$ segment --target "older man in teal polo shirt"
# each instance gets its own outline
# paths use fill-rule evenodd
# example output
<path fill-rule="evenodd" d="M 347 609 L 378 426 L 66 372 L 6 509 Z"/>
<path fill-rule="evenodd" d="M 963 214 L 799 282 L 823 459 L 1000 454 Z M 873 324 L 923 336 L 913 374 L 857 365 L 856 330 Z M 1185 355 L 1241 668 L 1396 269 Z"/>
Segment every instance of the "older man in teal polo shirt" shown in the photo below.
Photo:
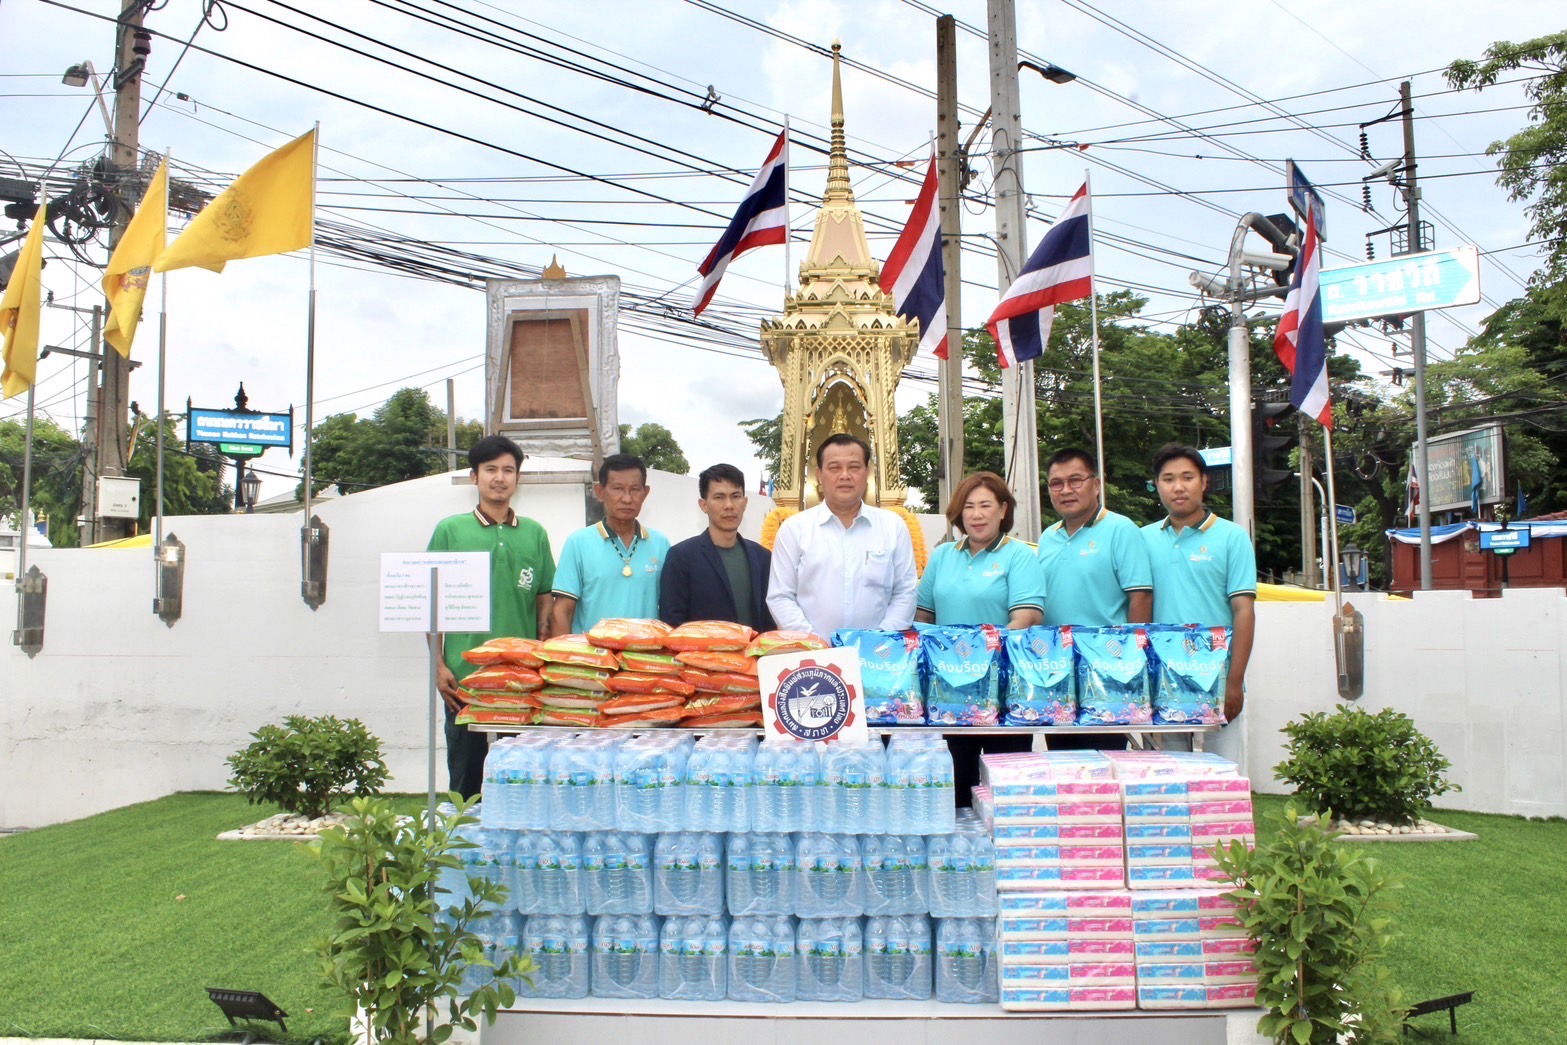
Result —
<path fill-rule="evenodd" d="M 660 573 L 671 545 L 665 536 L 642 525 L 637 517 L 649 491 L 646 467 L 639 458 L 625 453 L 606 456 L 598 471 L 593 493 L 605 508 L 605 520 L 570 534 L 563 545 L 554 580 L 554 602 L 551 613 L 552 634 L 584 633 L 605 618 L 657 618 L 659 605 Z"/>
<path fill-rule="evenodd" d="M 1233 723 L 1244 707 L 1244 677 L 1254 640 L 1257 575 L 1254 547 L 1243 528 L 1220 517 L 1206 508 L 1207 479 L 1206 464 L 1196 449 L 1170 443 L 1155 455 L 1153 466 L 1156 488 L 1168 515 L 1164 520 L 1146 525 L 1142 532 L 1149 550 L 1154 580 L 1153 620 L 1158 623 L 1227 626 L 1233 629 L 1225 704 L 1225 718 Z"/>
<path fill-rule="evenodd" d="M 1103 626 L 1151 621 L 1154 586 L 1146 547 L 1135 522 L 1100 506 L 1101 485 L 1093 458 L 1083 450 L 1072 448 L 1056 452 L 1047 463 L 1047 486 L 1052 504 L 1061 519 L 1042 533 L 1037 552 L 1044 575 L 1044 624 L 1051 625 Z"/>

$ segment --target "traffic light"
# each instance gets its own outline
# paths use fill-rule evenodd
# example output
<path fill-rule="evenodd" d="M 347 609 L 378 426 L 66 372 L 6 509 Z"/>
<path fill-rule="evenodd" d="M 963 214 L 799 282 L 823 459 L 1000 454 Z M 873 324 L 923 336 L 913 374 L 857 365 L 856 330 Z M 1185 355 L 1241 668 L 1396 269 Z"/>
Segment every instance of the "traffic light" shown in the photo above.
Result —
<path fill-rule="evenodd" d="M 1271 500 L 1274 491 L 1294 476 L 1288 458 L 1288 448 L 1295 439 L 1294 427 L 1284 423 L 1288 416 L 1294 412 L 1294 407 L 1288 402 L 1254 403 L 1252 407 L 1252 431 L 1253 477 L 1256 503 L 1260 504 Z"/>

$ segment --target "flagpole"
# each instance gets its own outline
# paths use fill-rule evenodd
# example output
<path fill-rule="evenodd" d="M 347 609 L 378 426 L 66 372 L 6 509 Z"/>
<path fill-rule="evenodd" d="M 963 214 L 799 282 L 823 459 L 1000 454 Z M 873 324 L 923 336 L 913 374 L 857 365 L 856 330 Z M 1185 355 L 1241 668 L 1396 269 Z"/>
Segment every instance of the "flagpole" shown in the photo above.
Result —
<path fill-rule="evenodd" d="M 1342 581 L 1338 564 L 1339 552 L 1339 544 L 1331 428 L 1324 424 L 1323 429 L 1325 468 L 1327 483 L 1327 498 L 1330 503 L 1327 515 L 1329 521 L 1330 543 L 1332 562 L 1323 565 L 1331 571 L 1337 616 L 1343 614 Z"/>
<path fill-rule="evenodd" d="M 164 537 L 164 473 L 165 451 L 166 337 L 167 281 L 168 277 L 165 272 L 160 278 L 161 294 L 159 322 L 158 371 L 158 390 L 157 411 L 158 423 L 156 453 L 156 481 L 155 502 L 156 520 L 153 553 L 156 562 Z M 156 594 L 161 599 L 161 571 L 157 571 L 160 589 Z"/>
<path fill-rule="evenodd" d="M 19 555 L 15 584 L 16 592 L 20 595 L 27 566 L 28 533 L 30 529 L 28 515 L 30 507 L 30 493 L 32 470 L 32 451 L 33 447 L 36 373 L 34 381 L 28 385 L 24 448 L 24 469 L 20 501 L 19 534 Z M 18 603 L 18 633 L 22 629 L 20 597 Z"/>
<path fill-rule="evenodd" d="M 1092 344 L 1092 372 L 1094 391 L 1097 473 L 1100 478 L 1100 507 L 1105 507 L 1105 467 L 1099 336 L 1097 309 L 1097 291 L 1091 282 L 1089 295 L 1091 314 Z M 1085 168 L 1085 186 L 1089 227 L 1089 256 L 1091 273 L 1097 270 L 1093 241 L 1093 195 L 1091 187 L 1091 172 Z"/>
<path fill-rule="evenodd" d="M 785 268 L 783 286 L 785 298 L 792 292 L 792 253 L 791 240 L 792 236 L 789 191 L 789 137 L 790 125 L 789 116 L 786 112 L 783 119 L 784 145 L 784 218 Z"/>
<path fill-rule="evenodd" d="M 313 479 L 313 455 L 312 448 L 316 291 L 315 276 L 316 248 L 313 225 L 316 202 L 316 184 L 319 167 L 319 120 L 314 127 L 311 190 L 311 238 L 309 252 L 309 285 L 307 319 L 307 363 L 306 368 L 304 454 L 304 474 L 302 534 L 310 529 Z M 313 579 L 311 575 L 311 555 L 307 552 L 302 556 L 303 582 L 307 592 Z"/>

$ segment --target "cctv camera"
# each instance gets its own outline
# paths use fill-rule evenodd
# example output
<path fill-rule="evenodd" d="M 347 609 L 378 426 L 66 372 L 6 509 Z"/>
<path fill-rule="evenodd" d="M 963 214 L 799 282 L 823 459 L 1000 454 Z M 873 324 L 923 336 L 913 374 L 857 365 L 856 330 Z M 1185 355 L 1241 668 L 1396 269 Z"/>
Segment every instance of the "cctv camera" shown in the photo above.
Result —
<path fill-rule="evenodd" d="M 1368 182 L 1385 176 L 1390 175 L 1400 168 L 1403 162 L 1402 158 L 1397 158 L 1386 163 L 1378 167 L 1369 174 L 1364 176 L 1362 180 Z"/>
<path fill-rule="evenodd" d="M 1189 274 L 1191 284 L 1205 294 L 1215 297 L 1226 297 L 1228 293 L 1228 286 L 1226 281 L 1219 276 L 1195 272 Z"/>

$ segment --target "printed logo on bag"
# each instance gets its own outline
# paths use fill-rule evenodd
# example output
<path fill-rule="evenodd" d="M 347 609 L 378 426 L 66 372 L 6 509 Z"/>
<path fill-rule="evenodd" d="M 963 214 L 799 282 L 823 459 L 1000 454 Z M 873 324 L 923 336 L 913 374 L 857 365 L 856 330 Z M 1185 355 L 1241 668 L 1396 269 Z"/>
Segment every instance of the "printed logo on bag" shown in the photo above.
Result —
<path fill-rule="evenodd" d="M 855 690 L 843 679 L 841 670 L 835 665 L 819 665 L 807 659 L 793 669 L 780 674 L 777 690 L 768 698 L 776 714 L 775 725 L 780 732 L 805 741 L 825 741 L 833 739 L 835 735 L 853 720 L 852 700 Z"/>

